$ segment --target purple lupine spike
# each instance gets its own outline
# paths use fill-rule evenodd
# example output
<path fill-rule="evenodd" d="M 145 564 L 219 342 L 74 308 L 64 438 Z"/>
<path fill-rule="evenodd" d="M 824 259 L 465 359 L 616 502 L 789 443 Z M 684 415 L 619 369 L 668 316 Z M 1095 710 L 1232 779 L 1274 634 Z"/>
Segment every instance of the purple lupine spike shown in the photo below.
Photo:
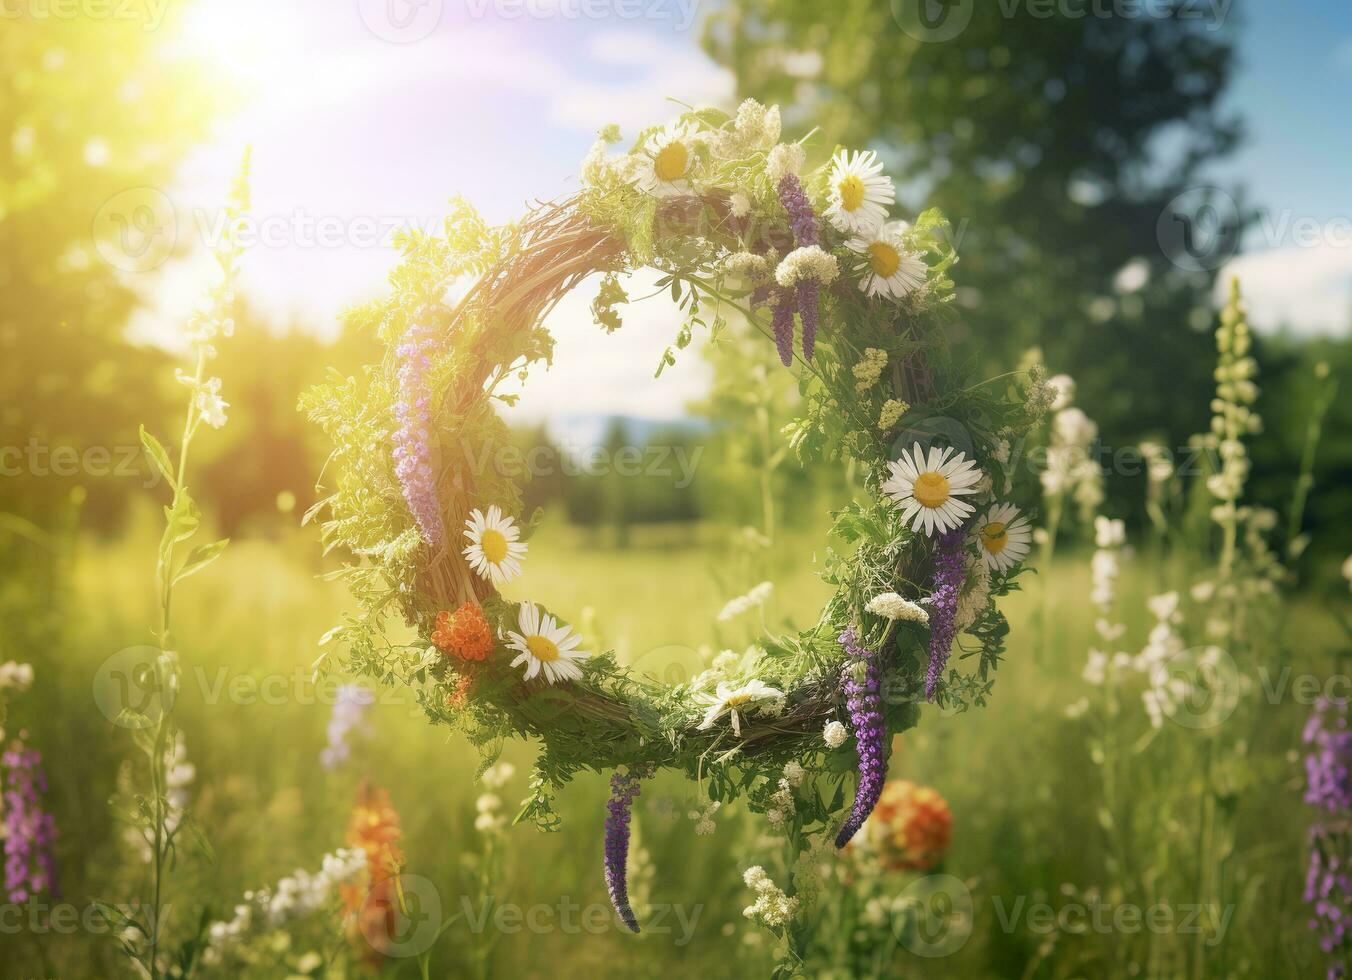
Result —
<path fill-rule="evenodd" d="M 445 540 L 445 530 L 436 493 L 436 478 L 432 463 L 430 441 L 430 416 L 426 375 L 435 341 L 433 328 L 416 323 L 409 328 L 402 343 L 397 346 L 395 352 L 400 362 L 397 374 L 401 397 L 394 405 L 397 427 L 393 435 L 395 468 L 404 497 L 426 543 L 433 548 L 439 548 Z"/>
<path fill-rule="evenodd" d="M 815 282 L 804 282 L 797 287 L 797 302 L 802 323 L 802 346 L 804 358 L 810 361 L 813 357 L 815 348 L 815 338 L 819 323 L 819 284 Z"/>
<path fill-rule="evenodd" d="M 800 247 L 819 244 L 819 231 L 816 215 L 797 175 L 787 172 L 781 178 L 778 184 L 778 194 L 788 216 L 790 227 L 794 235 L 796 245 Z"/>
<path fill-rule="evenodd" d="M 640 929 L 628 897 L 626 874 L 633 801 L 639 793 L 645 772 L 632 769 L 618 770 L 611 777 L 611 796 L 607 804 L 607 816 L 605 822 L 604 871 L 607 888 L 613 906 L 622 920 L 633 932 L 638 933 Z"/>
<path fill-rule="evenodd" d="M 843 848 L 861 828 L 879 800 L 886 777 L 886 735 L 881 708 L 880 688 L 881 670 L 877 657 L 870 651 L 858 645 L 856 631 L 850 626 L 838 638 L 848 655 L 842 678 L 847 708 L 855 736 L 859 776 L 856 794 L 850 814 L 836 838 L 836 848 Z"/>
<path fill-rule="evenodd" d="M 783 365 L 787 367 L 791 365 L 793 356 L 793 314 L 794 310 L 793 293 L 782 290 L 773 308 L 772 325 L 779 356 Z"/>
<path fill-rule="evenodd" d="M 949 657 L 956 632 L 956 613 L 961 590 L 966 577 L 966 563 L 963 551 L 964 533 L 959 527 L 940 535 L 935 553 L 934 570 L 934 587 L 929 601 L 930 653 L 926 679 L 926 700 L 933 701 Z"/>
<path fill-rule="evenodd" d="M 778 194 L 788 216 L 796 247 L 818 245 L 820 241 L 818 222 L 810 201 L 796 174 L 787 173 L 778 182 Z M 808 282 L 797 285 L 795 300 L 803 328 L 802 348 L 805 359 L 811 360 L 815 350 L 815 339 L 819 324 L 819 310 L 820 288 L 817 282 Z M 787 313 L 789 324 L 787 329 L 781 333 L 778 323 L 780 307 L 775 308 L 776 322 L 776 340 L 779 345 L 781 360 L 787 367 L 791 362 L 792 334 L 792 311 Z M 786 358 L 784 335 L 788 335 L 787 344 L 790 354 Z"/>
<path fill-rule="evenodd" d="M 1320 816 L 1309 829 L 1310 855 L 1303 899 L 1314 908 L 1309 927 L 1319 935 L 1319 945 L 1328 958 L 1326 965 L 1328 978 L 1346 978 L 1352 958 L 1352 934 L 1348 933 L 1352 917 L 1352 879 L 1348 872 L 1352 849 L 1349 821 L 1352 816 L 1352 732 L 1349 728 L 1347 700 L 1321 697 L 1304 730 L 1303 739 L 1311 748 L 1305 759 L 1307 784 L 1304 801 L 1318 809 Z"/>
<path fill-rule="evenodd" d="M 21 904 L 44 892 L 59 898 L 53 853 L 56 831 L 53 814 L 42 809 L 42 798 L 49 789 L 38 750 L 21 746 L 4 752 L 0 758 L 7 775 L 4 797 L 4 817 L 5 890 L 10 903 Z"/>

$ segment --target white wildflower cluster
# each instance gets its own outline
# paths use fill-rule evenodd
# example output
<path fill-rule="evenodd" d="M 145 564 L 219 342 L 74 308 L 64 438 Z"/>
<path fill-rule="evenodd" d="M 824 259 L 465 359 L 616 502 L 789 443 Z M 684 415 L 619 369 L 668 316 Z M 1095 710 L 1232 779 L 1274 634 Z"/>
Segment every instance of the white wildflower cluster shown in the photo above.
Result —
<path fill-rule="evenodd" d="M 877 383 L 888 362 L 888 356 L 886 352 L 880 349 L 870 347 L 865 349 L 863 359 L 853 367 L 852 372 L 856 380 L 856 390 L 862 393 Z"/>
<path fill-rule="evenodd" d="M 832 720 L 825 723 L 823 734 L 824 742 L 829 749 L 836 749 L 841 747 L 850 736 L 844 724 L 837 720 Z"/>
<path fill-rule="evenodd" d="M 236 906 L 232 919 L 213 923 L 207 930 L 207 946 L 202 954 L 207 965 L 219 965 L 229 951 L 245 942 L 252 934 L 282 929 L 292 922 L 327 909 L 337 897 L 339 886 L 354 882 L 366 869 L 365 852 L 355 849 L 338 849 L 323 858 L 320 871 L 313 873 L 300 869 L 277 882 L 275 886 L 245 893 L 243 902 Z"/>
<path fill-rule="evenodd" d="M 789 897 L 773 881 L 761 866 L 754 866 L 747 869 L 743 876 L 745 884 L 758 894 L 754 904 L 746 907 L 743 911 L 744 916 L 772 928 L 778 928 L 787 925 L 795 916 L 799 909 L 799 900 L 795 897 Z"/>
<path fill-rule="evenodd" d="M 723 262 L 724 272 L 728 275 L 744 279 L 752 283 L 762 283 L 768 280 L 771 274 L 770 264 L 765 256 L 743 251 L 730 254 Z"/>
<path fill-rule="evenodd" d="M 907 599 L 894 592 L 886 592 L 875 596 L 867 602 L 865 607 L 868 612 L 889 620 L 913 622 L 928 626 L 929 615 L 926 609 L 917 603 Z"/>
<path fill-rule="evenodd" d="M 789 289 L 803 284 L 812 283 L 827 285 L 835 281 L 840 272 L 838 260 L 818 245 L 800 246 L 790 252 L 780 261 L 775 271 L 775 280 L 782 288 Z"/>
<path fill-rule="evenodd" d="M 0 741 L 4 738 L 5 733 L 4 724 L 6 719 L 9 699 L 12 694 L 21 694 L 32 685 L 34 674 L 32 665 L 11 660 L 0 665 Z"/>
<path fill-rule="evenodd" d="M 767 176 L 773 184 L 777 185 L 786 174 L 798 174 L 805 163 L 805 151 L 799 143 L 782 143 L 774 146 L 767 155 L 766 170 Z"/>
<path fill-rule="evenodd" d="M 21 663 L 12 660 L 0 665 L 0 691 L 12 691 L 16 693 L 23 693 L 31 686 L 34 676 L 34 672 L 31 664 Z"/>
<path fill-rule="evenodd" d="M 515 773 L 515 768 L 511 763 L 501 762 L 487 768 L 480 778 L 489 792 L 482 793 L 476 800 L 475 830 L 485 834 L 498 834 L 505 830 L 509 822 L 506 814 L 502 812 L 502 801 L 495 791 L 505 786 Z"/>
<path fill-rule="evenodd" d="M 1100 466 L 1090 453 L 1090 448 L 1098 436 L 1098 427 L 1083 411 L 1072 404 L 1075 390 L 1074 382 L 1067 376 L 1059 375 L 1046 382 L 1048 406 L 1053 412 L 1050 443 L 1047 448 L 1045 468 L 1039 477 L 1045 496 L 1053 498 L 1052 505 L 1059 508 L 1061 499 L 1071 498 L 1078 505 L 1083 520 L 1088 522 L 1103 500 L 1103 479 Z"/>
<path fill-rule="evenodd" d="M 1070 408 L 1073 404 L 1076 392 L 1076 386 L 1074 380 L 1066 374 L 1058 374 L 1047 379 L 1046 384 L 1051 393 L 1050 412 L 1060 412 Z"/>
<path fill-rule="evenodd" d="M 1116 601 L 1116 583 L 1120 575 L 1119 552 L 1125 541 L 1125 527 L 1122 521 L 1110 519 L 1100 515 L 1095 519 L 1095 537 L 1096 549 L 1091 560 L 1091 600 L 1099 613 L 1094 626 L 1100 641 L 1090 651 L 1082 676 L 1086 681 L 1096 686 L 1104 685 L 1110 675 L 1116 680 L 1132 663 L 1130 655 L 1120 651 L 1110 657 L 1099 645 L 1107 646 L 1120 638 L 1126 627 L 1112 617 Z"/>
<path fill-rule="evenodd" d="M 748 98 L 741 103 L 735 117 L 730 124 L 710 135 L 708 141 L 710 148 L 716 156 L 729 159 L 735 159 L 756 151 L 764 151 L 776 146 L 780 138 L 782 126 L 779 106 L 767 107 L 755 100 Z"/>
<path fill-rule="evenodd" d="M 1162 444 L 1147 440 L 1139 444 L 1138 448 L 1146 462 L 1149 492 L 1153 495 L 1160 495 L 1168 481 L 1173 477 L 1175 470 L 1171 456 Z"/>
<path fill-rule="evenodd" d="M 1091 601 L 1103 612 L 1107 612 L 1115 601 L 1115 585 L 1120 573 L 1119 552 L 1125 542 L 1125 526 L 1122 520 L 1108 518 L 1100 515 L 1094 521 L 1096 550 L 1091 561 Z"/>
<path fill-rule="evenodd" d="M 1040 422 L 1051 410 L 1052 405 L 1057 402 L 1059 389 L 1053 387 L 1047 377 L 1045 369 L 1040 362 L 1035 361 L 1027 367 L 1028 384 L 1024 392 L 1025 411 L 1032 422 Z M 1040 358 L 1040 351 L 1030 352 Z"/>
<path fill-rule="evenodd" d="M 962 632 L 970 628 L 985 610 L 990 603 L 990 568 L 980 557 L 972 555 L 967 558 L 967 571 L 959 597 L 954 616 L 954 626 L 957 631 Z"/>
<path fill-rule="evenodd" d="M 802 766 L 795 761 L 790 761 L 784 768 L 782 777 L 778 781 L 776 791 L 769 796 L 771 805 L 766 812 L 766 818 L 775 830 L 783 829 L 795 810 L 794 790 L 802 784 L 806 774 Z"/>
<path fill-rule="evenodd" d="M 879 416 L 878 428 L 885 433 L 891 431 L 910 408 L 909 404 L 903 400 L 893 399 L 886 399 L 882 405 Z"/>
<path fill-rule="evenodd" d="M 745 594 L 728 601 L 717 616 L 718 621 L 727 622 L 745 613 L 762 606 L 769 598 L 773 591 L 773 582 L 765 581 L 755 586 Z"/>
<path fill-rule="evenodd" d="M 721 807 L 721 802 L 711 800 L 703 808 L 690 810 L 687 815 L 690 820 L 695 824 L 694 831 L 697 836 L 712 836 L 717 828 L 713 817 Z"/>
<path fill-rule="evenodd" d="M 1156 621 L 1150 632 L 1146 646 L 1136 657 L 1133 666 L 1150 679 L 1150 686 L 1142 694 L 1143 703 L 1153 729 L 1161 728 L 1165 717 L 1174 715 L 1178 707 L 1192 690 L 1184 677 L 1171 675 L 1166 665 L 1185 650 L 1185 645 L 1177 630 L 1182 618 L 1179 608 L 1179 595 L 1175 590 L 1149 598 L 1146 603 Z"/>

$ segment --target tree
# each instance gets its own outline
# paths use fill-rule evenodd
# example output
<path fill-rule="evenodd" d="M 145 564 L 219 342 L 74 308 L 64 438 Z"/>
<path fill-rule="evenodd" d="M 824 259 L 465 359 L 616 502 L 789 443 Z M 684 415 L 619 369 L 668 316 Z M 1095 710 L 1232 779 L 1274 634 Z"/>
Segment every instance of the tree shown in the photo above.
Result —
<path fill-rule="evenodd" d="M 106 5 L 100 16 L 91 9 L 77 18 L 63 17 L 52 5 L 20 4 L 6 11 L 0 36 L 0 220 L 0 445 L 5 453 L 0 508 L 48 525 L 77 485 L 87 489 L 95 517 L 140 488 L 140 482 L 107 473 L 123 452 L 138 447 L 137 424 L 165 407 L 155 379 L 164 361 L 155 351 L 128 345 L 123 332 L 144 275 L 183 243 L 173 235 L 174 217 L 164 192 L 177 161 L 210 119 L 213 99 L 187 60 L 166 54 L 171 25 L 147 21 L 151 8 L 136 2 Z"/>
<path fill-rule="evenodd" d="M 1069 9 L 1042 3 L 949 1 L 948 16 L 971 19 L 953 38 L 925 28 L 914 16 L 922 0 L 837 0 L 741 0 L 721 6 L 707 22 L 705 44 L 712 56 L 735 73 L 739 94 L 784 105 L 786 129 L 821 127 L 812 145 L 824 155 L 838 143 L 879 148 L 898 184 L 898 213 L 912 216 L 924 206 L 939 205 L 955 224 L 961 261 L 955 272 L 963 314 L 953 339 L 1000 371 L 1030 345 L 1041 345 L 1051 370 L 1071 373 L 1114 448 L 1151 433 L 1176 444 L 1205 424 L 1212 357 L 1210 299 L 1214 261 L 1177 265 L 1172 241 L 1161 244 L 1161 219 L 1172 221 L 1171 201 L 1204 181 L 1204 166 L 1233 150 L 1240 128 L 1217 105 L 1234 67 L 1230 25 L 1198 21 L 1194 5 L 1172 4 L 1170 16 L 1105 16 L 1092 4 Z"/>

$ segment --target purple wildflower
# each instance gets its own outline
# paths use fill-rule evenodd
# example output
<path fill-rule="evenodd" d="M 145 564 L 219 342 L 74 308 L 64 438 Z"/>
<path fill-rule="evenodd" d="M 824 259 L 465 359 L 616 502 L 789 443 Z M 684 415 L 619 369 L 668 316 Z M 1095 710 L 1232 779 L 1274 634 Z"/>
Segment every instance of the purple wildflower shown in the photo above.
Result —
<path fill-rule="evenodd" d="M 629 901 L 626 876 L 632 804 L 639 793 L 645 772 L 629 768 L 623 771 L 617 770 L 611 779 L 611 797 L 607 804 L 608 813 L 605 822 L 604 871 L 607 888 L 614 908 L 626 925 L 635 933 L 641 931 Z"/>
<path fill-rule="evenodd" d="M 926 678 L 926 700 L 933 701 L 949 657 L 956 632 L 956 613 L 961 590 L 966 577 L 966 563 L 962 545 L 965 532 L 956 528 L 940 535 L 935 553 L 933 590 L 929 600 L 930 654 Z"/>
<path fill-rule="evenodd" d="M 776 343 L 782 364 L 787 367 L 792 363 L 793 353 L 793 326 L 794 298 L 792 293 L 781 291 L 773 308 L 772 324 Z"/>
<path fill-rule="evenodd" d="M 843 686 L 846 696 L 846 705 L 855 735 L 859 776 L 857 791 L 850 814 L 836 838 L 836 847 L 843 848 L 860 829 L 878 802 L 886 777 L 886 733 L 881 710 L 880 688 L 881 670 L 875 653 L 859 646 L 854 628 L 850 626 L 840 635 L 839 640 L 848 656 L 843 675 Z"/>
<path fill-rule="evenodd" d="M 794 235 L 796 246 L 800 247 L 819 244 L 819 233 L 817 220 L 811 204 L 797 176 L 791 173 L 787 173 L 779 180 L 778 189 L 780 200 L 788 215 L 790 227 Z"/>
<path fill-rule="evenodd" d="M 815 282 L 803 282 L 797 288 L 797 302 L 802 323 L 802 348 L 805 359 L 811 360 L 815 350 L 815 338 L 819 323 L 819 284 Z"/>
<path fill-rule="evenodd" d="M 1304 729 L 1303 741 L 1312 748 L 1305 760 L 1307 787 L 1304 797 L 1305 802 L 1332 814 L 1343 815 L 1352 811 L 1352 732 L 1349 728 L 1346 702 L 1321 697 Z"/>
<path fill-rule="evenodd" d="M 398 372 L 400 399 L 394 406 L 398 426 L 394 434 L 394 451 L 395 469 L 405 498 L 426 543 L 438 549 L 444 541 L 445 533 L 436 491 L 436 477 L 431 462 L 429 392 L 426 382 L 426 372 L 431 362 L 430 354 L 435 340 L 431 326 L 415 325 L 408 329 L 403 341 L 395 350 L 400 362 Z"/>
<path fill-rule="evenodd" d="M 1329 957 L 1326 976 L 1332 980 L 1346 976 L 1351 948 L 1347 924 L 1352 921 L 1352 879 L 1348 872 L 1348 857 L 1352 852 L 1349 818 L 1352 814 L 1352 733 L 1349 729 L 1348 704 L 1345 700 L 1321 698 L 1304 729 L 1303 739 L 1311 749 L 1305 760 L 1307 783 L 1304 801 L 1320 810 L 1322 815 L 1309 830 L 1311 851 L 1304 898 L 1315 910 L 1309 926 L 1319 934 L 1320 947 Z"/>
<path fill-rule="evenodd" d="M 779 196 L 788 216 L 796 247 L 819 245 L 820 240 L 819 227 L 815 213 L 798 177 L 791 172 L 781 177 L 778 186 Z M 819 324 L 820 287 L 815 281 L 798 284 L 794 299 L 803 327 L 802 347 L 805 359 L 811 360 L 815 350 L 815 339 Z M 791 363 L 792 339 L 792 308 L 788 302 L 783 301 L 774 308 L 775 335 L 782 361 L 786 367 Z M 781 317 L 785 320 L 787 326 L 781 326 Z"/>
<path fill-rule="evenodd" d="M 4 791 L 4 823 L 5 889 L 10 903 L 21 904 L 45 891 L 54 897 L 58 896 L 53 850 L 56 832 L 53 815 L 42 809 L 41 797 L 49 790 L 38 750 L 20 746 L 5 752 L 0 759 L 6 771 L 6 787 Z"/>
<path fill-rule="evenodd" d="M 349 738 L 353 732 L 364 732 L 370 727 L 365 716 L 374 699 L 374 692 L 362 685 L 346 684 L 338 687 L 332 714 L 327 726 L 328 743 L 321 753 L 320 761 L 323 768 L 332 771 L 346 763 L 352 753 Z"/>

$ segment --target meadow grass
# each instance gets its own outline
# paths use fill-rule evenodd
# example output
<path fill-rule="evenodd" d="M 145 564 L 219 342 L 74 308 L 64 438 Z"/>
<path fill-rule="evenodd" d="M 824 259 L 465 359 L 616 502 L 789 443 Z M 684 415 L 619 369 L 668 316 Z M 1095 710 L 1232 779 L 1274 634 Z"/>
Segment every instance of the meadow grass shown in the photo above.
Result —
<path fill-rule="evenodd" d="M 768 974 L 771 955 L 740 913 L 749 900 L 739 872 L 763 860 L 764 824 L 732 807 L 713 837 L 695 838 L 687 812 L 695 802 L 694 788 L 667 774 L 646 787 L 637 809 L 648 903 L 681 905 L 683 919 L 668 915 L 670 932 L 630 936 L 603 914 L 579 930 L 561 927 L 558 906 L 607 906 L 601 867 L 604 779 L 588 773 L 560 794 L 561 833 L 543 834 L 526 825 L 510 829 L 497 901 L 552 909 L 542 930 L 472 932 L 470 922 L 481 913 L 466 858 L 483 847 L 474 822 L 477 756 L 462 736 L 429 726 L 407 691 L 381 692 L 372 737 L 361 742 L 347 768 L 330 774 L 318 766 L 332 694 L 309 683 L 318 638 L 350 604 L 338 585 L 324 580 L 311 533 L 234 542 L 217 566 L 184 584 L 176 611 L 183 682 L 177 713 L 196 772 L 192 807 L 211 840 L 215 860 L 198 859 L 185 847 L 165 900 L 186 921 L 194 901 L 208 900 L 216 917 L 226 915 L 245 890 L 266 884 L 340 846 L 356 786 L 363 777 L 387 788 L 403 819 L 407 872 L 435 883 L 443 918 L 464 913 L 434 948 L 430 975 L 575 976 L 598 971 L 621 976 Z M 933 785 L 950 800 L 955 817 L 954 844 L 944 870 L 968 883 L 975 899 L 974 933 L 956 954 L 931 961 L 900 952 L 889 975 L 960 977 L 1146 975 L 1152 958 L 1164 976 L 1193 940 L 1175 933 L 1042 931 L 1015 911 L 1043 901 L 1057 906 L 1097 891 L 1107 903 L 1185 902 L 1200 811 L 1154 807 L 1155 789 L 1198 781 L 1193 748 L 1205 733 L 1166 731 L 1122 764 L 1119 812 L 1107 812 L 1082 720 L 1067 719 L 1064 708 L 1091 690 L 1079 676 L 1092 635 L 1085 558 L 1071 555 L 1059 560 L 1007 603 L 1014 633 L 989 706 L 960 716 L 926 711 L 918 730 L 898 740 L 890 773 Z M 140 891 L 139 871 L 107 806 L 131 738 L 96 710 L 92 678 L 115 650 L 150 642 L 152 534 L 143 528 L 116 542 L 82 541 L 72 550 L 54 606 L 63 618 L 52 645 L 31 652 L 39 681 L 14 712 L 47 756 L 65 898 L 80 907 L 93 896 L 115 901 Z M 603 535 L 564 526 L 541 532 L 511 596 L 540 598 L 642 669 L 672 683 L 696 668 L 700 647 L 743 647 L 762 624 L 715 624 L 724 601 L 753 583 L 728 530 L 711 526 L 641 529 L 624 549 L 608 547 Z M 1300 898 L 1305 825 L 1296 749 L 1306 708 L 1291 697 L 1263 699 L 1244 771 L 1232 773 L 1238 832 L 1226 864 L 1225 896 L 1237 906 L 1222 937 L 1204 953 L 1228 968 L 1199 975 L 1306 976 L 1313 969 Z M 78 932 L 69 936 L 0 935 L 10 975 L 101 976 L 124 970 L 111 940 Z M 765 621 L 774 628 L 809 625 L 827 594 L 810 560 L 819 536 L 787 538 L 767 559 L 776 587 Z M 1317 603 L 1296 601 L 1290 614 L 1295 670 L 1319 674 L 1334 639 Z M 1120 590 L 1126 611 L 1178 580 L 1179 569 L 1145 555 L 1127 562 Z M 1107 822 L 1131 820 L 1133 876 L 1115 876 Z M 518 774 L 501 793 L 510 811 L 524 791 L 531 746 L 504 747 Z M 1150 735 L 1139 705 L 1126 704 L 1116 724 L 1133 738 Z M 413 959 L 386 961 L 387 976 L 418 976 Z M 1154 896 L 1123 892 L 1128 879 L 1160 882 Z M 1127 618 L 1132 643 L 1147 630 L 1143 612 Z"/>

